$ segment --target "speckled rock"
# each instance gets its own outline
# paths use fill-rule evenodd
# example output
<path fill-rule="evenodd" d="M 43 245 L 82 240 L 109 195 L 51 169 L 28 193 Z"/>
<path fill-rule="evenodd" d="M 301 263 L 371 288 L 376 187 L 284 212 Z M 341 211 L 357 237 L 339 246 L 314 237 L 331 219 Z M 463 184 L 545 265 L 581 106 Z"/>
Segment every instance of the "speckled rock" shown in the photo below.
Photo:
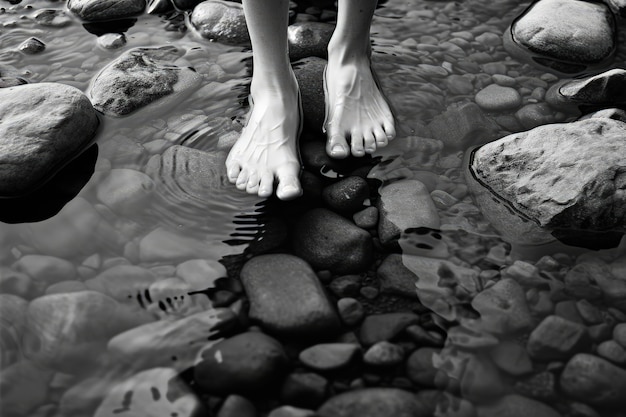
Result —
<path fill-rule="evenodd" d="M 327 209 L 318 208 L 309 211 L 300 217 L 293 231 L 293 247 L 294 253 L 310 263 L 313 268 L 322 270 L 327 269 L 337 273 L 350 273 L 359 272 L 367 268 L 370 264 L 373 249 L 371 235 L 343 217 Z"/>
<path fill-rule="evenodd" d="M 143 12 L 146 6 L 145 0 L 69 0 L 67 4 L 68 9 L 82 19 L 88 21 L 110 20 L 126 18 L 136 15 Z"/>
<path fill-rule="evenodd" d="M 357 176 L 351 176 L 342 179 L 324 188 L 322 192 L 322 198 L 329 208 L 340 213 L 353 213 L 363 208 L 363 202 L 369 198 L 369 186 L 366 180 Z"/>
<path fill-rule="evenodd" d="M 327 47 L 334 30 L 335 26 L 329 23 L 315 22 L 298 22 L 289 26 L 288 29 L 289 54 L 292 62 L 304 58 L 313 56 L 327 59 Z"/>
<path fill-rule="evenodd" d="M 45 182 L 87 146 L 93 138 L 99 123 L 97 115 L 87 97 L 78 89 L 64 84 L 48 83 L 35 83 L 0 89 L 0 177 L 0 196 L 11 197 L 26 194 Z"/>
<path fill-rule="evenodd" d="M 514 209 L 548 229 L 558 228 L 569 229 L 604 230 L 623 227 L 625 223 L 626 205 L 626 196 L 620 191 L 623 187 L 624 176 L 620 167 L 626 164 L 626 142 L 622 139 L 626 133 L 626 124 L 615 120 L 598 118 L 565 124 L 541 126 L 530 131 L 513 134 L 483 146 L 476 151 L 470 168 L 479 180 L 494 193 L 511 204 Z"/>
<path fill-rule="evenodd" d="M 88 93 L 95 108 L 107 115 L 116 116 L 125 116 L 156 101 L 167 98 L 166 102 L 171 104 L 184 93 L 198 86 L 201 81 L 201 76 L 188 67 L 179 67 L 173 64 L 175 60 L 182 56 L 183 52 L 173 46 L 137 48 L 128 51 L 100 71 L 93 79 Z"/>
<path fill-rule="evenodd" d="M 402 180 L 390 184 L 380 189 L 380 198 L 378 203 L 379 217 L 378 234 L 382 244 L 388 246 L 395 245 L 402 232 L 408 229 L 425 227 L 438 230 L 440 223 L 438 213 L 430 194 L 424 184 L 416 180 Z"/>
<path fill-rule="evenodd" d="M 424 417 L 432 415 L 428 412 L 428 407 L 416 398 L 414 394 L 395 388 L 368 388 L 357 390 L 349 391 L 331 398 L 318 409 L 318 414 L 322 417 L 379 417 L 383 416 L 406 417 Z"/>
<path fill-rule="evenodd" d="M 623 394 L 626 390 L 626 371 L 604 359 L 588 354 L 582 353 L 575 355 L 567 364 L 560 375 L 560 386 L 563 392 L 570 397 L 589 404 L 607 407 L 626 407 L 626 398 Z"/>
<path fill-rule="evenodd" d="M 190 20 L 192 24 L 202 37 L 213 40 L 229 44 L 242 45 L 249 45 L 250 41 L 242 6 L 238 3 L 229 1 L 213 0 L 207 0 L 197 5 L 192 12 Z"/>
<path fill-rule="evenodd" d="M 516 47 L 527 48 L 527 53 L 534 57 L 533 61 L 561 71 L 575 73 L 583 70 L 590 64 L 599 64 L 608 59 L 612 54 L 616 45 L 615 30 L 615 21 L 608 7 L 601 3 L 592 3 L 576 0 L 542 0 L 537 2 L 512 24 L 511 31 L 512 42 L 507 42 L 505 36 L 505 48 L 516 57 L 522 54 Z M 553 17 L 559 15 L 559 20 Z"/>
<path fill-rule="evenodd" d="M 221 341 L 202 352 L 202 361 L 194 367 L 194 379 L 202 391 L 213 393 L 256 393 L 274 388 L 284 373 L 288 362 L 284 349 L 278 341 L 260 332 L 245 332 Z"/>
<path fill-rule="evenodd" d="M 561 415 L 551 407 L 541 402 L 515 394 L 511 394 L 503 397 L 494 403 L 487 405 L 479 406 L 477 410 L 477 417 L 525 417 L 529 416 L 540 417 L 560 417 Z"/>
<path fill-rule="evenodd" d="M 314 338 L 335 333 L 339 330 L 340 323 L 335 311 L 326 295 L 318 277 L 307 263 L 301 259 L 291 255 L 283 254 L 273 254 L 254 257 L 243 266 L 241 273 L 241 280 L 250 301 L 250 318 L 257 321 L 268 331 L 273 333 L 297 335 L 307 338 Z"/>

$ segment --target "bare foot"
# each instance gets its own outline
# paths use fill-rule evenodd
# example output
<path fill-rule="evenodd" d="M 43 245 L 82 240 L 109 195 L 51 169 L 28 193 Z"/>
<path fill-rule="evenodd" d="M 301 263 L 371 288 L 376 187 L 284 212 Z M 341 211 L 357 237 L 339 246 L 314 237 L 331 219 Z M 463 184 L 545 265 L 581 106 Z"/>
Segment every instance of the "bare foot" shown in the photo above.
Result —
<path fill-rule="evenodd" d="M 247 122 L 240 137 L 231 150 L 226 161 L 228 179 L 240 190 L 265 198 L 272 195 L 275 181 L 277 181 L 276 196 L 283 200 L 294 199 L 302 194 L 301 186 L 298 178 L 300 167 L 297 151 L 297 143 L 300 123 L 298 87 L 295 79 L 286 81 L 287 88 L 269 88 L 265 86 L 252 86 L 250 99 L 251 107 Z"/>
<path fill-rule="evenodd" d="M 326 151 L 333 158 L 344 158 L 351 154 L 358 157 L 373 153 L 377 148 L 386 146 L 395 136 L 394 118 L 387 103 L 375 82 L 370 66 L 370 62 L 367 56 L 347 59 L 335 58 L 330 51 L 328 64 L 325 75 L 326 107 L 326 121 L 324 127 L 328 137 Z"/>

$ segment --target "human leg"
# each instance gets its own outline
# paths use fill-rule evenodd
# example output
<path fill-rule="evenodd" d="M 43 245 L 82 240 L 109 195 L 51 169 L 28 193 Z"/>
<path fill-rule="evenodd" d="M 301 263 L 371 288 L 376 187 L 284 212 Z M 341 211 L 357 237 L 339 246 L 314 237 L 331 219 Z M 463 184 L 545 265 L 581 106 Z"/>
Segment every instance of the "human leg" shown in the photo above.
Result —
<path fill-rule="evenodd" d="M 370 54 L 370 26 L 378 0 L 339 0 L 338 20 L 336 28 L 328 47 L 329 58 L 325 76 L 326 104 L 327 110 L 325 128 L 327 135 L 327 151 L 330 156 L 337 158 L 345 158 L 351 153 L 355 156 L 362 156 L 384 146 L 395 137 L 394 119 L 390 109 L 378 87 L 371 69 Z"/>
<path fill-rule="evenodd" d="M 250 90 L 250 98 L 251 106 L 248 121 L 239 138 L 231 150 L 226 161 L 227 175 L 229 179 L 237 188 L 262 197 L 270 197 L 274 188 L 274 181 L 278 182 L 276 193 L 278 197 L 285 200 L 298 197 L 302 192 L 298 177 L 300 166 L 297 153 L 297 139 L 300 121 L 298 86 L 289 62 L 287 37 L 288 15 L 288 0 L 244 0 L 243 5 L 253 50 L 253 72 Z"/>

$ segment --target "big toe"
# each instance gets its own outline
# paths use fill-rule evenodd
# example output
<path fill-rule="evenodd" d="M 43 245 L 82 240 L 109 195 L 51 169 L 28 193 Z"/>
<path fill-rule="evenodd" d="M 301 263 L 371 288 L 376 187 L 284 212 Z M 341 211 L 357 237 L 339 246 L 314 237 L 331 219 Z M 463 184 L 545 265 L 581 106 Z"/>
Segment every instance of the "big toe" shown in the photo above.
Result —
<path fill-rule="evenodd" d="M 299 197 L 302 193 L 302 188 L 298 176 L 298 169 L 294 169 L 290 167 L 282 168 L 277 172 L 278 182 L 276 193 L 277 197 L 282 200 L 290 200 Z"/>
<path fill-rule="evenodd" d="M 342 135 L 336 133 L 329 136 L 327 143 L 326 150 L 329 156 L 340 159 L 345 158 L 349 155 L 350 151 L 350 147 L 347 142 L 346 138 Z"/>

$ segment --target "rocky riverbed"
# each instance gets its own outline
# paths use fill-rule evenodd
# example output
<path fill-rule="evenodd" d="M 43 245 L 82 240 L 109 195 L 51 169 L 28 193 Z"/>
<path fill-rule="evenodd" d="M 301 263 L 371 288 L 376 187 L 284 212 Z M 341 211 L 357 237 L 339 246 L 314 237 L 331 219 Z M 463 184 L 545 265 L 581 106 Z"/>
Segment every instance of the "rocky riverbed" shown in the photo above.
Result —
<path fill-rule="evenodd" d="M 389 147 L 363 159 L 332 160 L 324 152 L 322 71 L 336 10 L 331 0 L 300 1 L 291 3 L 290 52 L 302 92 L 305 128 L 301 140 L 303 197 L 293 202 L 262 200 L 239 192 L 225 180 L 224 158 L 243 127 L 250 70 L 249 38 L 239 3 L 218 0 L 10 1 L 0 4 L 0 394 L 2 416 L 108 416 L 329 417 L 344 416 L 469 417 L 624 417 L 626 413 L 626 272 L 625 87 L 622 8 L 618 1 L 541 0 L 533 5 L 509 1 L 387 1 L 375 12 L 372 64 L 395 111 L 399 136 Z"/>

